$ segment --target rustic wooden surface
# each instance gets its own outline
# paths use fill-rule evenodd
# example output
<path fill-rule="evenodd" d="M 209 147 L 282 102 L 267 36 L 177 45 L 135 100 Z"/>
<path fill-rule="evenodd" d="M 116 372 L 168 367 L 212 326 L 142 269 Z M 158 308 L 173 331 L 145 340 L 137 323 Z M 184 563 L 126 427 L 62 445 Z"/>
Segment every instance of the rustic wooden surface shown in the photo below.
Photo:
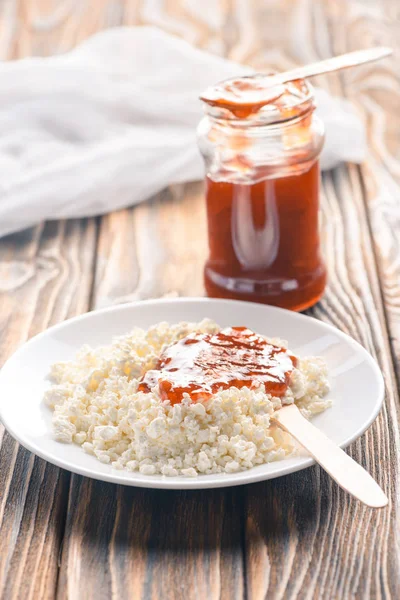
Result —
<path fill-rule="evenodd" d="M 382 512 L 365 508 L 347 496 L 317 467 L 276 480 L 244 487 L 198 492 L 164 492 L 120 487 L 79 477 L 58 469 L 26 452 L 0 427 L 0 597 L 5 598 L 190 599 L 400 598 L 398 467 L 399 457 L 400 297 L 400 76 L 397 57 L 382 63 L 319 79 L 319 85 L 351 99 L 366 121 L 369 144 L 368 158 L 362 166 L 344 165 L 323 176 L 324 245 L 330 283 L 323 301 L 309 312 L 351 334 L 377 358 L 385 375 L 387 391 L 384 409 L 370 430 L 349 448 L 349 453 L 376 477 L 390 497 L 390 507 Z M 201 267 L 206 253 L 204 207 L 201 183 L 170 188 L 142 205 L 95 219 L 45 224 L 0 240 L 0 359 L 2 363 L 25 340 L 50 325 L 87 310 L 117 302 L 166 295 L 202 295 Z M 0 0 L 0 59 L 8 59 L 66 51 L 97 30 L 121 24 L 136 25 L 153 23 L 203 48 L 261 68 L 268 66 L 282 68 L 377 43 L 397 45 L 400 9 L 394 0 L 201 0 Z M 167 223 L 174 223 L 174 236 L 168 235 Z"/>

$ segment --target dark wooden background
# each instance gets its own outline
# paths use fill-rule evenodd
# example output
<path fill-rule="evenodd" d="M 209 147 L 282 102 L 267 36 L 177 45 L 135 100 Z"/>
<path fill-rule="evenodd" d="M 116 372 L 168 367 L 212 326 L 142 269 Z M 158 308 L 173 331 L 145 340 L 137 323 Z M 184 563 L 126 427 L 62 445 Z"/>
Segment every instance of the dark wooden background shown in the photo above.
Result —
<path fill-rule="evenodd" d="M 343 73 L 318 78 L 317 84 L 351 99 L 366 122 L 369 144 L 368 158 L 362 166 L 343 165 L 323 177 L 324 246 L 330 281 L 325 299 L 310 313 L 352 335 L 376 357 L 384 373 L 387 389 L 385 405 L 375 424 L 348 451 L 371 472 L 391 498 L 388 510 L 372 511 L 347 496 L 317 467 L 273 481 L 229 489 L 188 492 L 163 492 L 121 487 L 86 479 L 56 468 L 23 449 L 0 427 L 0 597 L 7 599 L 67 598 L 74 600 L 93 598 L 174 599 L 295 599 L 400 598 L 398 473 L 399 455 L 400 293 L 400 78 L 398 54 L 390 60 Z M 206 253 L 205 220 L 202 183 L 171 187 L 142 205 L 98 218 L 46 223 L 0 240 L 0 298 L 1 364 L 25 340 L 49 326 L 90 309 L 124 301 L 169 295 L 203 295 L 201 268 Z M 203 48 L 261 68 L 272 66 L 281 69 L 373 44 L 398 45 L 400 4 L 391 0 L 0 0 L 0 59 L 64 52 L 104 27 L 153 23 Z"/>

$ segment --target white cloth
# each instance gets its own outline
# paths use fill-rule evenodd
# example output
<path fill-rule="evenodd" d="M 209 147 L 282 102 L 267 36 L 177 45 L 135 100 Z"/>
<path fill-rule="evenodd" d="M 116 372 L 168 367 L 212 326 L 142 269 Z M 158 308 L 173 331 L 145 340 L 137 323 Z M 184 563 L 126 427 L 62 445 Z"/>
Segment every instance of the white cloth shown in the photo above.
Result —
<path fill-rule="evenodd" d="M 67 54 L 48 58 L 32 58 L 0 64 L 0 236 L 13 232 L 47 219 L 96 215 L 141 202 L 170 184 L 201 179 L 204 173 L 203 161 L 197 149 L 196 127 L 202 115 L 199 93 L 210 84 L 232 76 L 249 72 L 248 68 L 194 48 L 184 41 L 151 27 L 109 29 L 96 35 Z M 359 162 L 363 159 L 365 143 L 363 126 L 347 102 L 317 89 L 318 112 L 325 122 L 327 136 L 322 158 L 322 168 L 328 168 L 343 160 Z"/>

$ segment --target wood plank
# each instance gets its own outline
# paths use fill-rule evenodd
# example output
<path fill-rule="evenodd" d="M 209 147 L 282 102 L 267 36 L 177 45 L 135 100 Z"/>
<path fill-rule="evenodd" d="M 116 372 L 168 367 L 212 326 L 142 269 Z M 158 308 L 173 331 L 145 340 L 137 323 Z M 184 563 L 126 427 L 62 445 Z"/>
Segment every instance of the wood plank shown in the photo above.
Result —
<path fill-rule="evenodd" d="M 145 599 L 172 598 L 179 600 L 203 598 L 241 599 L 243 595 L 243 574 L 241 515 L 242 488 L 193 492 L 146 490 L 96 482 L 73 475 L 58 591 L 58 598 L 120 598 Z"/>
<path fill-rule="evenodd" d="M 203 192 L 203 185 L 199 183 L 172 186 L 148 201 L 134 208 L 112 213 L 103 217 L 100 230 L 96 274 L 96 288 L 93 300 L 96 308 L 118 303 L 164 296 L 194 296 L 203 295 L 202 269 L 207 250 L 205 211 Z"/>
<path fill-rule="evenodd" d="M 395 444 L 399 457 L 399 403 L 398 394 L 400 378 L 400 305 L 399 301 L 400 285 L 399 241 L 400 215 L 398 199 L 400 194 L 400 148 L 399 143 L 400 121 L 397 108 L 400 95 L 400 76 L 396 56 L 400 47 L 398 39 L 398 10 L 393 3 L 383 0 L 370 3 L 356 3 L 352 10 L 345 13 L 346 28 L 331 11 L 327 13 L 334 52 L 348 51 L 360 45 L 383 44 L 392 46 L 395 50 L 395 57 L 354 72 L 343 74 L 341 78 L 343 93 L 353 101 L 365 120 L 368 136 L 368 151 L 366 160 L 360 169 L 361 190 L 372 237 L 373 248 L 383 303 L 383 310 L 388 330 L 392 357 L 397 377 L 392 376 L 393 387 L 396 391 L 388 396 L 388 421 L 393 429 L 391 437 Z M 400 555 L 392 554 L 390 550 L 399 538 L 394 525 L 388 543 L 388 559 L 392 564 L 395 575 L 390 578 L 390 570 L 388 576 L 394 590 L 393 597 L 399 596 Z M 399 515 L 399 495 L 393 498 L 393 513 Z M 394 488 L 398 487 L 398 479 L 394 478 Z M 390 357 L 389 348 L 383 358 Z M 394 473 L 398 474 L 398 465 Z"/>
<path fill-rule="evenodd" d="M 364 195 L 364 185 L 358 168 L 343 166 L 325 176 L 322 196 L 324 244 L 329 276 L 329 286 L 325 299 L 310 314 L 333 324 L 361 342 L 379 361 L 385 375 L 387 390 L 385 406 L 376 422 L 362 438 L 350 446 L 349 454 L 369 470 L 391 496 L 392 502 L 390 509 L 375 513 L 346 496 L 317 466 L 279 481 L 255 485 L 247 497 L 247 586 L 250 598 L 351 598 L 397 598 L 400 592 L 399 557 L 390 550 L 396 547 L 397 485 L 399 441 L 398 434 L 398 398 L 381 294 Z M 331 55 L 328 20 L 324 10 L 326 3 L 316 3 L 313 11 L 287 16 L 288 30 L 294 34 L 288 52 L 299 49 L 299 57 L 307 51 L 307 60 Z M 336 2 L 329 6 L 336 16 L 337 28 L 332 36 L 335 41 L 343 38 L 343 10 Z M 340 78 L 330 75 L 329 87 L 337 93 L 341 88 Z M 352 47 L 335 48 L 336 54 L 356 47 Z M 305 49 L 302 42 L 306 37 L 309 42 Z M 266 506 L 262 504 L 262 498 L 268 498 Z M 357 36 L 351 36 L 359 44 Z"/>
<path fill-rule="evenodd" d="M 95 219 L 62 223 L 49 223 L 0 240 L 0 328 L 3 342 L 0 348 L 0 360 L 1 364 L 27 339 L 49 326 L 88 309 L 91 284 L 91 274 L 96 234 Z M 2 550 L 0 554 L 0 596 L 6 598 L 54 598 L 58 574 L 58 558 L 63 534 L 69 483 L 69 474 L 36 457 L 21 447 L 0 427 L 0 536 Z"/>
<path fill-rule="evenodd" d="M 360 169 L 363 193 L 370 226 L 392 348 L 392 354 L 396 369 L 398 382 L 400 382 L 400 243 L 399 239 L 400 223 L 400 118 L 398 112 L 398 105 L 400 97 L 400 71 L 398 67 L 397 54 L 400 48 L 398 37 L 398 21 L 394 4 L 381 0 L 369 5 L 357 4 L 356 18 L 350 13 L 346 15 L 347 27 L 338 35 L 341 26 L 334 14 L 328 13 L 329 23 L 334 51 L 338 53 L 347 51 L 355 48 L 358 32 L 362 32 L 363 44 L 384 43 L 395 48 L 395 56 L 378 63 L 359 69 L 353 73 L 344 73 L 341 79 L 343 94 L 351 99 L 365 120 L 368 134 L 368 152 L 366 160 Z"/>

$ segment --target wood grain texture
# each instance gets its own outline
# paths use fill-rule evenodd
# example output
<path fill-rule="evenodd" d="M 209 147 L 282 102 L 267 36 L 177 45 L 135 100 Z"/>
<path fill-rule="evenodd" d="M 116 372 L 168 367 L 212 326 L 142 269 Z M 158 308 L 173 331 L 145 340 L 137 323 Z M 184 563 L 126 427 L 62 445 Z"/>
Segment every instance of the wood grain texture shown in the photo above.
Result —
<path fill-rule="evenodd" d="M 343 166 L 323 178 L 323 237 L 330 282 L 325 299 L 309 313 L 342 329 L 361 342 L 378 360 L 386 377 L 387 395 L 384 409 L 374 425 L 349 449 L 350 455 L 366 467 L 391 497 L 390 509 L 381 512 L 367 509 L 345 495 L 317 466 L 281 479 L 240 488 L 205 492 L 164 492 L 124 488 L 72 476 L 66 511 L 68 475 L 28 455 L 5 434 L 0 454 L 0 507 L 1 538 L 6 540 L 7 552 L 0 555 L 0 589 L 9 597 L 18 597 L 26 571 L 33 588 L 22 589 L 26 597 L 54 597 L 56 587 L 60 598 L 248 598 L 252 599 L 275 598 L 396 598 L 400 597 L 398 509 L 399 400 L 395 369 L 400 376 L 399 241 L 398 186 L 400 171 L 398 104 L 400 77 L 395 61 L 344 74 L 319 77 L 317 83 L 335 93 L 348 95 L 366 120 L 370 151 L 363 167 Z M 202 266 L 206 252 L 205 219 L 201 183 L 172 187 L 141 206 L 108 215 L 100 220 L 96 260 L 93 264 L 95 221 L 71 224 L 68 236 L 57 223 L 0 241 L 0 277 L 4 358 L 27 337 L 69 314 L 85 310 L 90 299 L 91 307 L 164 295 L 202 295 Z M 390 0 L 315 1 L 303 0 L 240 0 L 198 1 L 89 0 L 3 0 L 0 4 L 0 53 L 3 58 L 65 51 L 95 31 L 122 22 L 129 24 L 155 24 L 205 49 L 261 68 L 273 67 L 281 69 L 375 43 L 387 43 L 398 27 L 399 10 Z M 59 574 L 56 560 L 67 514 Z"/>
<path fill-rule="evenodd" d="M 365 44 L 384 42 L 394 47 L 395 53 L 392 58 L 355 72 L 343 74 L 341 79 L 343 94 L 351 99 L 364 118 L 367 126 L 369 144 L 367 157 L 360 169 L 361 182 L 368 215 L 390 336 L 398 381 L 400 381 L 400 205 L 400 118 L 398 110 L 400 95 L 400 70 L 398 63 L 400 48 L 398 37 L 400 30 L 399 14 L 395 15 L 395 4 L 382 1 L 365 6 L 361 3 L 357 3 L 357 21 L 349 19 L 345 34 L 337 35 L 340 24 L 331 11 L 327 15 L 327 23 L 331 32 L 333 52 L 339 52 L 354 48 L 354 39 L 361 38 Z"/>
<path fill-rule="evenodd" d="M 101 307 L 116 303 L 166 296 L 200 296 L 204 294 L 202 271 L 207 251 L 207 241 L 203 187 L 200 183 L 189 184 L 172 186 L 149 201 L 137 207 L 109 214 L 102 218 L 99 239 L 94 299 L 94 307 Z"/>
<path fill-rule="evenodd" d="M 58 591 L 58 598 L 139 598 L 153 599 L 170 598 L 181 600 L 189 598 L 221 598 L 234 600 L 243 598 L 244 591 L 241 516 L 242 490 L 215 490 L 196 492 L 145 490 L 112 485 L 72 476 L 69 504 Z"/>
<path fill-rule="evenodd" d="M 87 310 L 91 285 L 91 272 L 95 243 L 95 220 L 46 224 L 3 239 L 0 244 L 0 329 L 2 333 L 0 360 L 2 364 L 11 353 L 26 340 L 50 325 Z M 36 457 L 18 445 L 0 425 L 0 597 L 5 598 L 54 598 L 58 574 L 58 558 L 63 534 L 69 483 L 69 474 Z"/>

